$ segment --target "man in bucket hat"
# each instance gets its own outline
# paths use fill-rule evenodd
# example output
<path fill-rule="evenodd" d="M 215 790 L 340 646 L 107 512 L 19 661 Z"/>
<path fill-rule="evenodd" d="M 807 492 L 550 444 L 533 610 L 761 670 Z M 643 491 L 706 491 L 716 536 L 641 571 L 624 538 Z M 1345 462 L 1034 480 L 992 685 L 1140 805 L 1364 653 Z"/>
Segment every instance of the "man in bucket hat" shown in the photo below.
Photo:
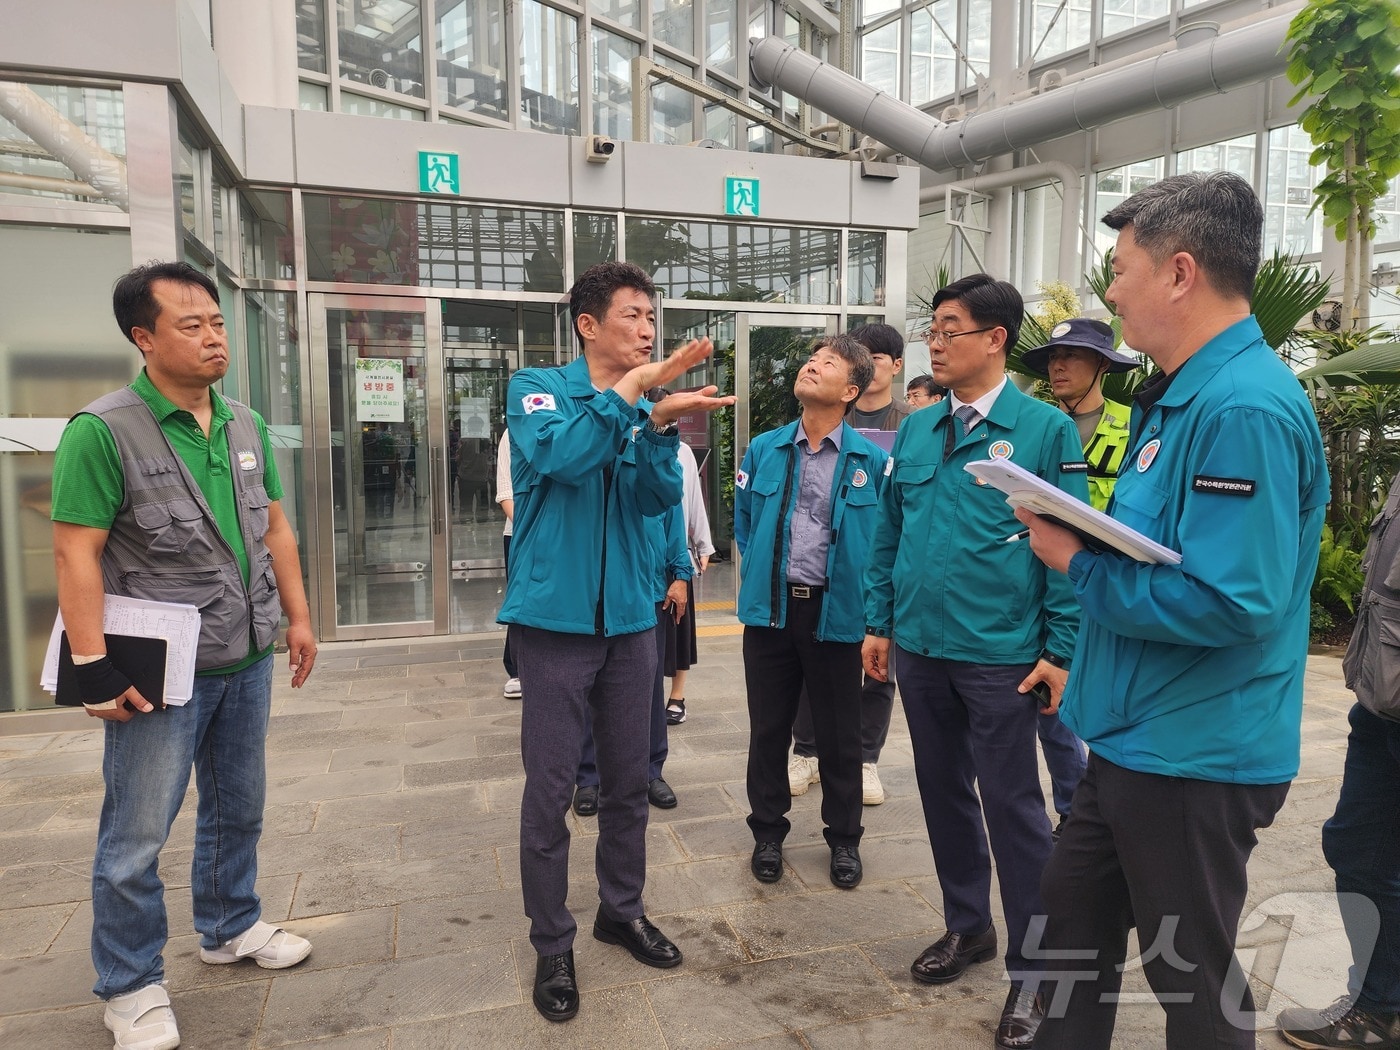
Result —
<path fill-rule="evenodd" d="M 1050 342 L 1022 354 L 1023 367 L 1050 382 L 1053 395 L 1077 426 L 1089 469 L 1088 478 L 1091 505 L 1101 511 L 1106 509 L 1127 444 L 1130 409 L 1124 405 L 1104 399 L 1101 388 L 1103 376 L 1111 372 L 1127 372 L 1138 366 L 1136 361 L 1114 350 L 1113 329 L 1099 320 L 1076 318 L 1059 323 L 1052 329 Z"/>
<path fill-rule="evenodd" d="M 1101 389 L 1104 374 L 1137 368 L 1135 361 L 1115 351 L 1112 328 L 1099 320 L 1076 318 L 1061 322 L 1052 329 L 1050 342 L 1023 353 L 1022 364 L 1030 371 L 1049 380 L 1054 398 L 1077 426 L 1087 465 L 1090 504 L 1100 511 L 1106 510 L 1128 442 L 1130 407 L 1105 399 Z M 1057 841 L 1071 806 L 1072 795 L 1087 767 L 1084 745 L 1053 713 L 1042 713 L 1037 723 L 1038 736 L 1052 782 L 1052 801 L 1059 818 L 1052 834 Z"/>

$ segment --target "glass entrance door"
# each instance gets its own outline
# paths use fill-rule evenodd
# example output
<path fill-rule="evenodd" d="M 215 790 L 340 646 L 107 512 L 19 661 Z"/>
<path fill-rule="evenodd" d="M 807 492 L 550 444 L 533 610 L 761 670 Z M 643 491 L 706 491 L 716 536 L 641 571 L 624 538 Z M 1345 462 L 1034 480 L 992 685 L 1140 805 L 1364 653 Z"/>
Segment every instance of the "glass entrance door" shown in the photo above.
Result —
<path fill-rule="evenodd" d="M 444 354 L 444 391 L 448 477 L 446 506 L 450 576 L 447 617 L 454 634 L 498 629 L 495 619 L 504 595 L 505 566 L 502 532 L 507 518 L 497 498 L 502 436 L 505 432 L 505 398 L 509 377 L 520 367 L 550 367 L 559 362 L 561 310 L 555 303 L 455 300 L 442 303 Z"/>
<path fill-rule="evenodd" d="M 432 366 L 440 356 L 440 326 L 431 301 L 402 297 L 310 295 L 312 330 L 319 571 L 313 575 L 321 637 L 343 639 L 421 634 L 443 629 L 440 608 L 445 602 L 441 568 L 445 553 L 442 522 L 441 445 L 430 438 L 444 432 L 440 373 Z"/>

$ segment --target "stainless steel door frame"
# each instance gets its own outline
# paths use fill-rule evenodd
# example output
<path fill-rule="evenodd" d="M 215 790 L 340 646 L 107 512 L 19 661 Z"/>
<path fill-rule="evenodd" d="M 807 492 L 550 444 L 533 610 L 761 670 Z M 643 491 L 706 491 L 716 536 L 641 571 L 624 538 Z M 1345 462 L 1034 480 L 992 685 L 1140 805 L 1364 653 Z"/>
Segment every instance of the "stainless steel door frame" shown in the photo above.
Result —
<path fill-rule="evenodd" d="M 436 299 L 389 295 L 309 293 L 311 421 L 307 461 L 313 498 L 318 509 L 313 555 L 309 554 L 312 611 L 319 637 L 326 641 L 415 636 L 447 633 L 449 565 L 445 524 L 447 491 L 441 310 Z M 418 315 L 424 323 L 424 387 L 427 417 L 426 428 L 428 493 L 431 528 L 429 570 L 431 574 L 430 618 L 402 622 L 344 625 L 338 623 L 336 586 L 337 576 L 333 470 L 333 447 L 331 424 L 328 312 L 336 310 L 392 311 Z"/>

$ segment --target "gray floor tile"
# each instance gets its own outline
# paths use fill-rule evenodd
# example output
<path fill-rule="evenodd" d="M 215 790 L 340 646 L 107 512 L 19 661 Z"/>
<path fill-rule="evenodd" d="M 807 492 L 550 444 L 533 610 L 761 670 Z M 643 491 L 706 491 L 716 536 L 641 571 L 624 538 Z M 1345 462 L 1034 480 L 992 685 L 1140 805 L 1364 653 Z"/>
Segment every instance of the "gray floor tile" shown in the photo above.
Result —
<path fill-rule="evenodd" d="M 316 951 L 297 969 L 265 972 L 251 963 L 212 967 L 200 962 L 188 888 L 196 794 L 189 793 L 161 858 L 170 930 L 166 965 L 186 1047 L 240 1050 L 285 1046 L 341 1050 L 457 1050 L 462 1047 L 797 1048 L 988 1045 L 1007 986 L 1000 961 L 974 966 L 954 984 L 929 987 L 912 981 L 908 965 L 942 931 L 941 894 L 925 836 L 906 723 L 897 704 L 880 768 L 889 801 L 863 810 L 865 882 L 853 892 L 830 888 L 817 787 L 793 801 L 784 878 L 769 886 L 751 878 L 745 785 L 747 708 L 738 636 L 702 639 L 703 658 L 687 682 L 692 720 L 673 730 L 666 776 L 681 800 L 676 810 L 651 810 L 645 908 L 687 956 L 679 970 L 657 971 L 594 939 L 596 820 L 565 815 L 572 832 L 569 899 L 580 928 L 575 945 L 584 1009 L 571 1025 L 550 1025 L 528 1000 L 535 962 L 518 887 L 518 809 L 524 779 L 518 749 L 521 705 L 501 698 L 500 637 L 493 637 L 328 645 L 309 687 L 293 692 L 279 676 L 269 734 L 270 778 L 260 888 L 265 918 L 313 939 Z M 101 797 L 101 730 L 75 718 L 71 730 L 0 737 L 0 1037 L 0 1045 L 110 1046 L 90 994 L 90 864 Z M 1279 1008 L 1322 1005 L 1340 992 L 1349 959 L 1319 834 L 1337 799 L 1351 696 L 1341 687 L 1338 659 L 1324 655 L 1308 663 L 1302 772 L 1274 826 L 1260 833 L 1239 947 L 1265 1030 Z M 1161 1008 L 1148 1001 L 1123 1004 L 1114 1048 L 1161 1047 Z M 1141 993 L 1141 970 L 1133 970 L 1124 989 Z M 1276 1033 L 1260 1031 L 1259 1046 L 1280 1047 Z M 994 883 L 993 912 L 1004 937 Z"/>
<path fill-rule="evenodd" d="M 279 1046 L 324 1036 L 334 1036 L 474 1012 L 520 1002 L 520 988 L 515 979 L 510 945 L 488 945 L 450 954 L 397 960 L 391 963 L 349 967 L 287 976 L 274 982 L 263 1017 L 259 1046 Z"/>

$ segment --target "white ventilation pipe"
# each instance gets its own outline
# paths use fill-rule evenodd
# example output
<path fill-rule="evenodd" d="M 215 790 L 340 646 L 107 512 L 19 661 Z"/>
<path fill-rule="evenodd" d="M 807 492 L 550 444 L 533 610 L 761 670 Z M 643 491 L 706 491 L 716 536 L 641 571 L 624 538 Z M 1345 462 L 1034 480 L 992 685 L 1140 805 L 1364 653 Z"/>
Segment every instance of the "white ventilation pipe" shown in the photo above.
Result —
<path fill-rule="evenodd" d="M 920 203 L 925 204 L 944 199 L 948 189 L 952 187 L 982 193 L 1053 180 L 1061 182 L 1063 189 L 1056 278 L 1076 287 L 1080 282 L 1079 234 L 1082 202 L 1082 180 L 1080 172 L 1067 162 L 1049 161 L 1001 171 L 993 172 L 920 191 Z"/>
<path fill-rule="evenodd" d="M 128 205 L 127 172 L 125 163 L 102 147 L 25 84 L 0 81 L 0 114 L 33 141 L 75 173 L 80 180 L 95 190 L 106 200 L 126 210 Z"/>
<path fill-rule="evenodd" d="M 946 124 L 772 36 L 750 42 L 750 66 L 756 81 L 782 89 L 933 170 L 946 171 L 1030 147 L 1078 131 L 1086 131 L 1118 119 L 1165 108 L 1283 74 L 1288 59 L 1280 52 L 1289 23 L 1302 5 L 1292 4 L 1267 18 L 1227 27 L 1215 38 L 1172 49 L 1012 104 L 986 110 Z"/>

